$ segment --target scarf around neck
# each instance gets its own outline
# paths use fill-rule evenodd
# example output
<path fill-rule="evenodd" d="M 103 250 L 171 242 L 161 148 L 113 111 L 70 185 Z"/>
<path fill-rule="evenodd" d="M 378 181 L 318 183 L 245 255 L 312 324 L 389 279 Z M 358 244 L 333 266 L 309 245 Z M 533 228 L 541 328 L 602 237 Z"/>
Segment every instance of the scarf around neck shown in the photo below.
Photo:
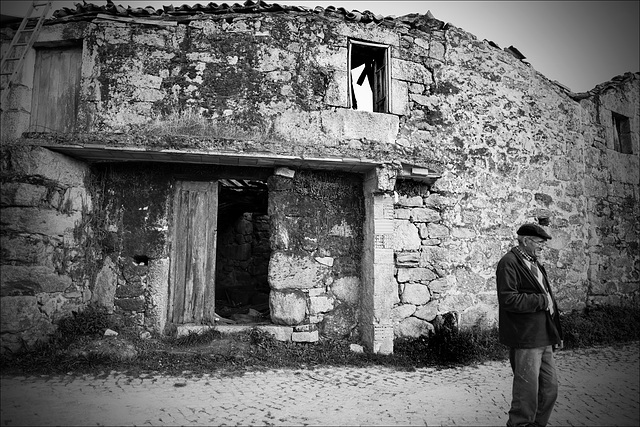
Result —
<path fill-rule="evenodd" d="M 537 263 L 537 258 L 529 254 L 524 251 L 518 246 L 517 246 L 514 248 L 518 254 L 528 261 L 533 263 Z"/>

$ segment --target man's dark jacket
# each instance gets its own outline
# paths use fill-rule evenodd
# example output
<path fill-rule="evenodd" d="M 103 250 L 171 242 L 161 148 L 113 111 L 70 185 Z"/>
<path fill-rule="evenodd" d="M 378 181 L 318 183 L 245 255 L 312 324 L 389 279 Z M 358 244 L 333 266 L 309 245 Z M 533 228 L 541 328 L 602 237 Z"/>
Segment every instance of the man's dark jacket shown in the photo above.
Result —
<path fill-rule="evenodd" d="M 549 291 L 552 297 L 555 311 L 553 317 L 548 310 L 548 300 L 541 285 L 531 272 L 515 247 L 509 252 L 504 255 L 498 264 L 496 274 L 499 309 L 499 332 L 500 342 L 510 347 L 517 348 L 535 348 L 561 344 L 562 336 L 558 309 L 550 287 Z M 547 274 L 543 266 L 539 265 L 540 270 L 548 284 Z"/>

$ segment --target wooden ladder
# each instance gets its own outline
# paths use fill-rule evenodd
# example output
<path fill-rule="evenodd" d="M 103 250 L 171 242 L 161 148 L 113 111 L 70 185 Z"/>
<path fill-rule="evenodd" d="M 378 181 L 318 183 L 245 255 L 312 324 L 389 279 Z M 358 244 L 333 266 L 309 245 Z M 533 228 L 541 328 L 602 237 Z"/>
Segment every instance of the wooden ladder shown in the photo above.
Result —
<path fill-rule="evenodd" d="M 0 77 L 2 80 L 2 93 L 0 103 L 0 107 L 4 113 L 6 110 L 6 104 L 10 90 L 11 85 L 14 84 L 24 62 L 25 57 L 33 45 L 52 5 L 52 1 L 32 1 L 27 12 L 22 21 L 0 63 Z"/>

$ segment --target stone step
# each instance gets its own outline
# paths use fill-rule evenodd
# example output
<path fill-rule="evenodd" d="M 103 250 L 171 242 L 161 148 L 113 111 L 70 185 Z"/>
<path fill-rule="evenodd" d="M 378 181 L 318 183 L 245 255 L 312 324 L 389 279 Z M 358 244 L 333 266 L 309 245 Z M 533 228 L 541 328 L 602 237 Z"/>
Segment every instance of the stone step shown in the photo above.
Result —
<path fill-rule="evenodd" d="M 259 325 L 253 324 L 228 324 L 206 325 L 184 324 L 177 326 L 176 335 L 178 337 L 186 336 L 192 333 L 200 334 L 212 329 L 220 332 L 224 334 L 232 334 L 247 331 L 253 328 L 267 332 L 274 336 L 275 339 L 281 341 L 292 341 L 293 327 L 270 324 L 263 324 Z M 313 341 L 313 342 L 317 341 L 317 337 Z"/>

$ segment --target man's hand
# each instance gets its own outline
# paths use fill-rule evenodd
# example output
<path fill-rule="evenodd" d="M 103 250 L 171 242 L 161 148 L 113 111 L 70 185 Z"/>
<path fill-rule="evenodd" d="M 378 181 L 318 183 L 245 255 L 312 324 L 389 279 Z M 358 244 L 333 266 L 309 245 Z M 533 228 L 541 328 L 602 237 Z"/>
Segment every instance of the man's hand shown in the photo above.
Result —
<path fill-rule="evenodd" d="M 553 301 L 550 294 L 548 292 L 547 294 L 548 306 L 548 310 L 549 310 L 552 317 L 555 311 L 554 308 Z"/>

